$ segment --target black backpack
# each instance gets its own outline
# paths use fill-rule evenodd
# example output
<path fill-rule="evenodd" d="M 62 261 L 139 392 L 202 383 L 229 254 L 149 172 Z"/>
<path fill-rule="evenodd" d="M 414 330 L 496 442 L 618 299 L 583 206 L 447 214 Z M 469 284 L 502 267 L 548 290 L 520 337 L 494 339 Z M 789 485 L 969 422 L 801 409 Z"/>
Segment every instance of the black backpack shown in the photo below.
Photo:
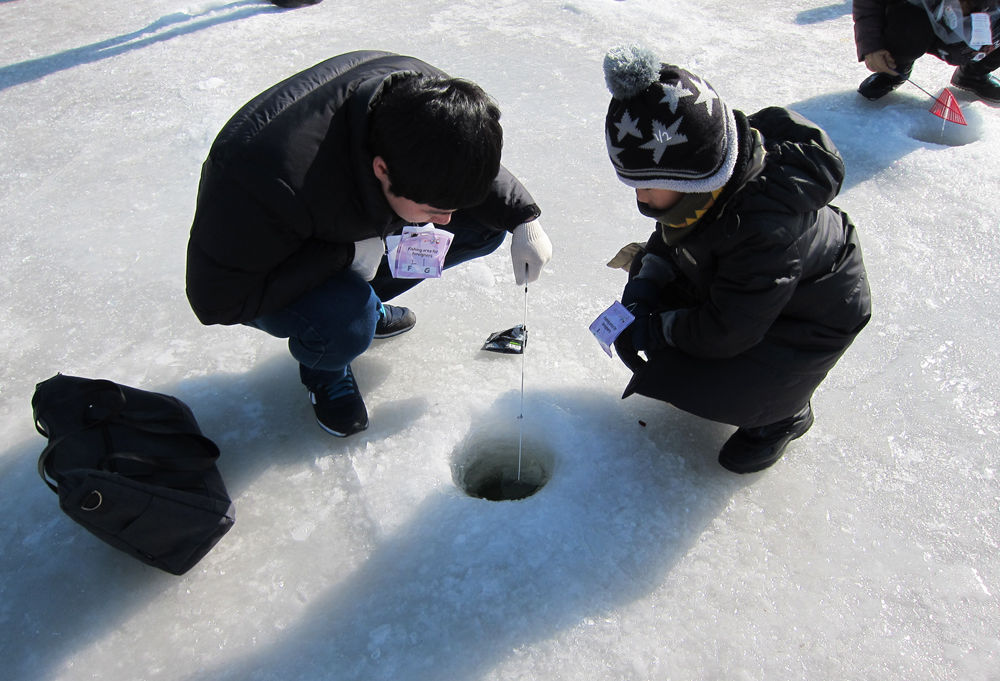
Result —
<path fill-rule="evenodd" d="M 180 576 L 198 562 L 234 524 L 235 510 L 216 466 L 219 450 L 213 441 L 203 435 L 189 406 L 172 396 L 140 390 L 101 379 L 89 379 L 59 374 L 38 384 L 31 402 L 37 431 L 50 440 L 38 460 L 39 473 L 48 486 L 58 494 L 61 509 L 75 521 L 107 543 L 152 566 Z"/>

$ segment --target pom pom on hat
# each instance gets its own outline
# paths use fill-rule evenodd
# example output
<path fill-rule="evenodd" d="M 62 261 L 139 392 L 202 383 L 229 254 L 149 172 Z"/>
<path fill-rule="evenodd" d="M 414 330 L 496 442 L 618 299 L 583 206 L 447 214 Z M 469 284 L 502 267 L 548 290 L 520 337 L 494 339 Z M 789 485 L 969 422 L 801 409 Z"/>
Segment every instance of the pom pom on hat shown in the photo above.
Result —
<path fill-rule="evenodd" d="M 723 187 L 733 174 L 738 153 L 738 134 L 733 113 L 710 85 L 699 77 L 677 66 L 661 63 L 649 49 L 633 45 L 610 49 L 604 60 L 605 79 L 612 96 L 605 122 L 606 142 L 610 158 L 621 181 L 634 188 L 668 189 L 685 193 L 710 192 Z"/>
<path fill-rule="evenodd" d="M 637 95 L 659 79 L 660 61 L 652 51 L 636 45 L 614 47 L 606 54 L 603 64 L 606 84 L 614 98 L 621 99 L 629 99 Z"/>

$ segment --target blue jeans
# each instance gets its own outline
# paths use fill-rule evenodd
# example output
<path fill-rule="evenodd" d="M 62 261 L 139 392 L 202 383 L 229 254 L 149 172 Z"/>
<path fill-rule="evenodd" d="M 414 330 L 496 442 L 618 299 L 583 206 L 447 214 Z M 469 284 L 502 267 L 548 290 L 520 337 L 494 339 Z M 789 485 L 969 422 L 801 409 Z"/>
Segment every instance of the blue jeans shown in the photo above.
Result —
<path fill-rule="evenodd" d="M 418 284 L 420 279 L 394 279 L 389 272 L 387 260 L 385 256 L 371 284 L 349 270 L 339 272 L 283 309 L 260 317 L 246 324 L 279 338 L 287 338 L 290 354 L 300 363 L 300 378 L 305 385 L 311 387 L 333 382 L 344 376 L 347 365 L 369 347 L 373 339 L 382 301 L 387 301 Z M 443 264 L 446 269 L 475 258 L 487 255 L 498 248 L 506 236 L 506 232 L 495 232 L 469 217 L 456 215 L 445 229 L 456 234 Z"/>

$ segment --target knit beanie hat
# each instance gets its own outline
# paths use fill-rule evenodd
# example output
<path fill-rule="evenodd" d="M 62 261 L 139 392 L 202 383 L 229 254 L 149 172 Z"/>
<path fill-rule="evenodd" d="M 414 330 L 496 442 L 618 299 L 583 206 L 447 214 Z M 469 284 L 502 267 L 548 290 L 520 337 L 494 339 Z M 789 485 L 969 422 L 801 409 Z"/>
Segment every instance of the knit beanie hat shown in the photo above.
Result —
<path fill-rule="evenodd" d="M 737 158 L 737 130 L 733 113 L 707 82 L 680 67 L 662 63 L 650 50 L 630 45 L 611 49 L 604 58 L 605 79 L 612 96 L 605 121 L 606 141 L 610 158 L 621 181 L 632 188 L 667 189 L 685 193 L 711 192 L 724 186 L 733 173 Z"/>

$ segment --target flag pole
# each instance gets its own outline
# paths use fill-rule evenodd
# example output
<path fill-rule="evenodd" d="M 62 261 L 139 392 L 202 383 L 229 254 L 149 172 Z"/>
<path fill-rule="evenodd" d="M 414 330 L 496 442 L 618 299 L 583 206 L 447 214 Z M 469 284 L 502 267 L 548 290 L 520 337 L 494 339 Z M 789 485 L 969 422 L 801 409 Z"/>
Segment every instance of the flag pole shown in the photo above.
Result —
<path fill-rule="evenodd" d="M 906 81 L 913 85 L 933 99 L 937 100 L 937 97 L 910 79 L 906 77 Z"/>

